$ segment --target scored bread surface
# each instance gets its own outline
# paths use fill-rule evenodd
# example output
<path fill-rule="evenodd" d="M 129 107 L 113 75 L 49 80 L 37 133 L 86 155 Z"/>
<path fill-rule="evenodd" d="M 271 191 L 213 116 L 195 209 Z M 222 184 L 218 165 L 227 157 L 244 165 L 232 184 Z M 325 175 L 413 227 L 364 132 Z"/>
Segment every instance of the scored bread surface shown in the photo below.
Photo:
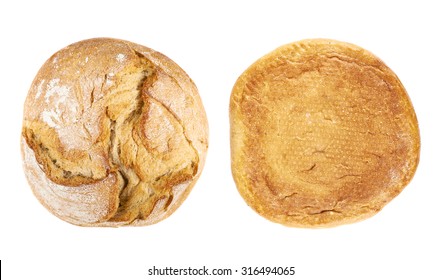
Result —
<path fill-rule="evenodd" d="M 380 60 L 368 51 L 351 44 L 326 39 L 314 39 L 301 41 L 283 46 L 264 56 L 247 69 L 238 79 L 233 89 L 230 101 L 231 148 L 233 176 L 239 191 L 249 206 L 268 219 L 288 226 L 303 227 L 328 227 L 358 221 L 371 216 L 378 212 L 406 186 L 414 175 L 419 160 L 420 140 L 417 120 L 410 100 L 403 86 L 395 74 Z"/>
<path fill-rule="evenodd" d="M 165 56 L 149 48 L 126 41 L 107 38 L 96 38 L 75 43 L 54 54 L 41 68 L 33 82 L 25 102 L 22 135 L 22 148 L 25 172 L 34 193 L 43 205 L 61 219 L 77 225 L 90 226 L 146 225 L 155 223 L 169 216 L 185 199 L 202 171 L 208 144 L 208 125 L 204 109 L 194 83 L 178 65 Z"/>

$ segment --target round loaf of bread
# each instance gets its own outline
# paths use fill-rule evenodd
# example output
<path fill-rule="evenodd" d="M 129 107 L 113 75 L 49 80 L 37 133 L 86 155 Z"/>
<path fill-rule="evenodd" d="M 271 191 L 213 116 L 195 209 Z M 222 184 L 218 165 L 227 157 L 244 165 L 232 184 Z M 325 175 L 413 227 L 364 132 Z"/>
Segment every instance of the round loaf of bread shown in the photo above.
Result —
<path fill-rule="evenodd" d="M 250 206 L 262 216 L 272 221 L 294 227 L 326 227 L 355 222 L 374 215 L 403 190 L 415 173 L 419 159 L 420 141 L 417 119 L 411 102 L 403 86 L 395 74 L 379 59 L 368 51 L 351 44 L 331 40 L 315 39 L 296 42 L 279 48 L 261 58 L 247 69 L 238 79 L 233 89 L 230 104 L 232 173 L 239 192 Z"/>
<path fill-rule="evenodd" d="M 196 87 L 186 73 L 175 63 L 164 55 L 146 47 L 126 41 L 106 38 L 98 38 L 78 42 L 58 51 L 40 69 L 32 84 L 25 102 L 21 142 L 25 174 L 35 195 L 46 208 L 58 217 L 70 223 L 83 226 L 104 226 L 147 225 L 155 223 L 167 217 L 177 209 L 186 198 L 202 171 L 208 145 L 208 127 L 205 112 Z"/>

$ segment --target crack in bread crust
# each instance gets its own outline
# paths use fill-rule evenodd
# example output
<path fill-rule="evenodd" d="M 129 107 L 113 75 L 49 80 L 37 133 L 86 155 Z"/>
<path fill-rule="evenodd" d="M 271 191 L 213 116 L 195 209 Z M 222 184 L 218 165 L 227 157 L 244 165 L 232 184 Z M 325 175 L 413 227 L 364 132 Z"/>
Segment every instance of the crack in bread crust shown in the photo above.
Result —
<path fill-rule="evenodd" d="M 137 219 L 145 219 L 152 211 L 158 199 L 173 199 L 170 189 L 174 186 L 190 180 L 196 174 L 198 159 L 197 154 L 189 139 L 185 137 L 183 125 L 179 120 L 176 115 L 172 114 L 169 109 L 152 97 L 145 93 L 148 89 L 156 80 L 154 69 L 150 74 L 140 79 L 136 95 L 135 102 L 136 106 L 126 113 L 119 114 L 116 120 L 106 114 L 111 121 L 110 155 L 113 163 L 118 166 L 118 170 L 127 182 L 121 190 L 120 195 L 120 205 L 116 214 L 111 220 L 117 222 L 126 221 L 130 223 Z M 130 151 L 121 152 L 121 146 L 123 142 L 131 147 L 136 146 L 137 156 L 141 153 L 144 157 L 161 157 L 162 153 L 158 153 L 154 146 L 148 141 L 149 135 L 142 135 L 147 132 L 143 128 L 143 124 L 149 122 L 149 112 L 153 104 L 158 105 L 157 110 L 163 108 L 162 115 L 169 115 L 169 122 L 174 122 L 181 131 L 176 135 L 168 137 L 184 137 L 185 141 L 181 141 L 180 149 L 188 154 L 189 161 L 185 163 L 180 163 L 181 167 L 170 170 L 168 167 L 165 173 L 161 172 L 153 176 L 149 176 L 139 167 L 144 168 L 144 164 L 136 164 L 137 158 L 126 158 L 125 155 L 130 154 Z M 192 150 L 184 149 L 187 144 Z M 117 134 L 117 138 L 111 136 Z M 108 112 L 109 106 L 105 111 Z M 171 204 L 170 200 L 167 205 Z M 134 168 L 135 164 L 138 168 Z M 154 160 L 161 160 L 160 158 Z"/>

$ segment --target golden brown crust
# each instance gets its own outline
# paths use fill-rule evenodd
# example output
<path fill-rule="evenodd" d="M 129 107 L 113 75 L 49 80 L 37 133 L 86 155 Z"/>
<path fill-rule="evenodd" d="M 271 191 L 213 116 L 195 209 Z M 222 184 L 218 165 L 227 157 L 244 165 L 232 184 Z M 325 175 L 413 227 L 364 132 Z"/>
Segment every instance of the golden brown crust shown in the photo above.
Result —
<path fill-rule="evenodd" d="M 302 227 L 326 227 L 358 221 L 371 216 L 379 211 L 407 185 L 415 173 L 419 158 L 420 142 L 417 120 L 410 99 L 398 78 L 384 63 L 368 51 L 351 44 L 330 40 L 316 39 L 301 41 L 283 46 L 266 55 L 253 64 L 240 76 L 233 89 L 230 101 L 231 148 L 233 174 L 238 190 L 250 206 L 267 219 L 289 226 Z"/>
<path fill-rule="evenodd" d="M 28 180 L 38 199 L 53 213 L 62 219 L 77 225 L 96 226 L 145 225 L 158 222 L 173 213 L 186 197 L 199 176 L 203 167 L 208 143 L 208 126 L 204 109 L 194 83 L 178 65 L 165 56 L 146 47 L 126 41 L 107 38 L 96 38 L 75 43 L 55 53 L 42 67 L 35 78 L 25 102 L 22 138 L 22 149 L 25 161 L 24 166 Z"/>

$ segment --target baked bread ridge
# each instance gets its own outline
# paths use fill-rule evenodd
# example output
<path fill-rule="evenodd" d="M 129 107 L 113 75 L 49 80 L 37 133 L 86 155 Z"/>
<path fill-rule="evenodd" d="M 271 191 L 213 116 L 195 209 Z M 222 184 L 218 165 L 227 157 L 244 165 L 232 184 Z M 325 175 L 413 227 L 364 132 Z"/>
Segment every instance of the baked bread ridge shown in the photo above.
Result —
<path fill-rule="evenodd" d="M 34 79 L 25 102 L 21 145 L 26 176 L 35 195 L 46 208 L 61 219 L 76 225 L 87 226 L 149 225 L 164 219 L 174 212 L 185 199 L 199 177 L 204 165 L 208 142 L 208 123 L 201 99 L 193 82 L 179 66 L 164 55 L 149 48 L 127 41 L 109 38 L 96 38 L 78 42 L 61 49 L 45 62 Z"/>
<path fill-rule="evenodd" d="M 355 45 L 328 39 L 308 39 L 281 46 L 256 61 L 239 77 L 233 88 L 230 100 L 230 119 L 232 174 L 239 192 L 250 207 L 267 219 L 288 226 L 313 228 L 334 226 L 355 222 L 373 216 L 402 191 L 414 175 L 419 161 L 420 139 L 416 116 L 407 93 L 397 76 L 375 55 Z"/>

